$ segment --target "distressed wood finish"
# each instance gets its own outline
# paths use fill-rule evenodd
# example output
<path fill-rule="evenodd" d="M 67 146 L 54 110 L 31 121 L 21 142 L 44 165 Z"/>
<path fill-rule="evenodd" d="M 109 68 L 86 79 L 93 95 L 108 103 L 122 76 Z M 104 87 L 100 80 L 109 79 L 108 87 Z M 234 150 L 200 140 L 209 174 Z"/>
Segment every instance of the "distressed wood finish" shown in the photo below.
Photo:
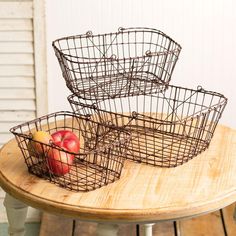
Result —
<path fill-rule="evenodd" d="M 11 31 L 1 32 L 0 30 L 0 39 L 1 41 L 14 42 L 20 42 L 18 41 L 29 42 L 27 41 L 32 42 L 33 40 L 33 35 L 31 31 Z"/>
<path fill-rule="evenodd" d="M 1 78 L 0 81 L 0 88 L 34 88 L 34 78 L 32 77 L 20 77 L 16 76 L 18 77 L 11 77 Z"/>
<path fill-rule="evenodd" d="M 9 19 L 10 18 L 15 18 L 13 19 L 20 18 L 24 18 L 25 19 L 32 18 L 33 12 L 33 6 L 32 2 L 17 2 L 11 1 L 13 2 L 0 2 L 0 12 L 1 18 Z"/>
<path fill-rule="evenodd" d="M 45 1 L 43 0 L 33 0 L 34 6 L 34 15 L 33 13 L 34 21 L 34 48 L 35 52 L 34 57 L 35 64 L 37 65 L 35 68 L 35 73 L 36 95 L 36 113 L 37 117 L 44 115 L 45 115 L 48 109 L 48 104 L 47 81 L 47 69 L 46 60 L 46 37 L 45 14 Z"/>
<path fill-rule="evenodd" d="M 73 235 L 73 220 L 71 219 L 58 216 L 49 214 L 45 213 L 47 214 L 43 214 L 41 221 L 42 222 L 41 225 L 39 236 L 47 236 L 51 235 L 62 236 L 69 236 Z"/>
<path fill-rule="evenodd" d="M 31 42 L 0 42 L 0 52 L 3 53 L 33 53 L 34 49 L 33 48 L 33 43 Z"/>
<path fill-rule="evenodd" d="M 236 198 L 236 177 L 235 173 L 236 165 L 236 131 L 224 126 L 218 125 L 215 135 L 208 150 L 192 160 L 185 164 L 176 168 L 161 168 L 144 165 L 126 161 L 122 175 L 120 180 L 114 183 L 91 192 L 85 193 L 78 193 L 69 191 L 29 174 L 15 140 L 11 140 L 8 144 L 3 147 L 0 153 L 0 183 L 5 190 L 17 198 L 30 205 L 48 212 L 61 214 L 82 219 L 115 222 L 154 222 L 160 220 L 166 220 L 175 219 L 183 217 L 194 216 L 219 209 L 234 202 Z"/>
<path fill-rule="evenodd" d="M 235 203 L 227 207 L 223 209 L 222 208 L 223 216 L 225 224 L 226 231 L 228 236 L 232 236 L 236 235 L 236 222 L 235 222 L 233 217 L 236 205 Z"/>
<path fill-rule="evenodd" d="M 0 76 L 4 77 L 5 76 L 34 76 L 34 67 L 31 65 L 0 65 Z"/>
<path fill-rule="evenodd" d="M 220 211 L 216 211 L 216 212 L 202 216 L 190 219 L 180 221 L 177 223 L 178 229 L 178 236 L 200 236 L 204 235 L 209 236 L 224 236 L 224 230 L 221 217 L 220 215 Z"/>
<path fill-rule="evenodd" d="M 34 63 L 34 61 L 33 54 L 25 53 L 17 54 L 19 53 L 13 53 L 11 54 L 0 54 L 0 65 L 13 65 L 11 64 L 18 65 L 33 65 Z"/>
<path fill-rule="evenodd" d="M 32 22 L 31 19 L 27 19 L 21 18 L 23 19 L 1 19 L 0 24 L 0 31 L 10 31 L 14 30 L 21 31 L 29 31 L 33 30 Z"/>

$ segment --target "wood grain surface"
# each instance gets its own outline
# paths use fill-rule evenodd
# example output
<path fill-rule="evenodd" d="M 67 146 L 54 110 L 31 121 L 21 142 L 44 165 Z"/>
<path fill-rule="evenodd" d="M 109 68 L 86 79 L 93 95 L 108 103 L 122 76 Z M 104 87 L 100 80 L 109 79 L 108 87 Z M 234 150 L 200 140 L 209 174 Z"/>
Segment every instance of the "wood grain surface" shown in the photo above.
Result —
<path fill-rule="evenodd" d="M 221 217 L 220 215 L 220 211 L 217 211 L 206 215 L 190 219 L 184 220 L 178 222 L 178 235 L 181 236 L 204 236 L 202 235 L 211 236 L 224 236 L 224 230 Z"/>
<path fill-rule="evenodd" d="M 49 212 L 77 218 L 96 221 L 123 222 L 154 222 L 160 220 L 178 219 L 183 217 L 194 216 L 219 209 L 234 202 L 236 198 L 236 177 L 235 173 L 236 165 L 236 131 L 224 126 L 219 125 L 215 133 L 214 137 L 208 150 L 187 163 L 181 166 L 174 168 L 161 168 L 149 166 L 128 161 L 126 161 L 120 180 L 114 183 L 91 192 L 83 193 L 79 193 L 69 191 L 52 184 L 44 180 L 29 174 L 20 151 L 14 139 L 9 142 L 1 149 L 0 156 L 0 183 L 4 190 L 26 203 L 32 206 Z"/>

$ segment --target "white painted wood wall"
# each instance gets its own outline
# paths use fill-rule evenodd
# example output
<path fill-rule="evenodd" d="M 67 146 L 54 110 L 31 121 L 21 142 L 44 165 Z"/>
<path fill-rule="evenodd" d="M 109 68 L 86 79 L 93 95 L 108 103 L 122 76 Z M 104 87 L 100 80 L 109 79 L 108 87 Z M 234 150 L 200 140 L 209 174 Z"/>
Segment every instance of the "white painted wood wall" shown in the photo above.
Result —
<path fill-rule="evenodd" d="M 46 52 L 44 18 L 44 0 L 0 0 L 0 146 L 13 137 L 9 132 L 9 128 L 32 119 L 47 112 L 47 94 L 46 71 L 46 62 L 45 58 Z M 0 221 L 5 223 L 6 219 L 5 210 L 2 203 L 5 195 L 4 191 L 0 189 Z M 31 208 L 28 215 L 28 221 L 39 221 L 39 212 Z"/>

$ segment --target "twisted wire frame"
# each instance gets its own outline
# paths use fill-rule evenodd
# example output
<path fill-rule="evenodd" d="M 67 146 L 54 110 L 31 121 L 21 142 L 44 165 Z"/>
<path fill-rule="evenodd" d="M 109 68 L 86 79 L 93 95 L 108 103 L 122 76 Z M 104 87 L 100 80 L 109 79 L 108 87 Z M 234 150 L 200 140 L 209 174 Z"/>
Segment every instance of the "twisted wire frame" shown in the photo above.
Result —
<path fill-rule="evenodd" d="M 59 63 L 67 86 L 72 92 L 78 95 L 84 94 L 88 98 L 102 99 L 137 95 L 151 93 L 165 88 L 168 84 L 170 80 L 181 50 L 181 46 L 167 35 L 159 30 L 148 28 L 119 28 L 118 32 L 103 34 L 93 35 L 91 30 L 84 35 L 79 35 L 66 37 L 55 40 L 52 44 Z"/>
<path fill-rule="evenodd" d="M 27 166 L 30 173 L 47 180 L 61 187 L 75 191 L 90 191 L 96 189 L 113 182 L 119 179 L 123 167 L 125 154 L 130 137 L 129 133 L 118 128 L 103 125 L 89 119 L 89 118 L 73 114 L 72 112 L 56 112 L 25 123 L 14 127 L 10 130 L 15 136 L 24 158 Z M 70 152 L 51 143 L 47 144 L 32 140 L 32 133 L 37 130 L 45 131 L 51 134 L 56 131 L 61 130 L 68 130 L 74 132 L 80 140 L 80 151 L 76 154 Z M 50 165 L 47 160 L 47 154 L 52 150 L 58 150 L 57 152 L 60 156 L 56 164 L 57 166 L 64 165 L 64 167 L 69 168 L 69 172 L 63 175 L 58 175 L 51 171 Z M 44 153 L 39 153 L 32 144 L 32 142 L 39 144 Z M 70 155 L 74 155 L 74 160 L 72 164 L 69 159 Z"/>
<path fill-rule="evenodd" d="M 101 101 L 97 101 L 80 97 L 74 94 L 69 96 L 68 100 L 75 113 L 90 115 L 94 121 L 95 120 L 105 124 L 112 124 L 118 127 L 122 127 L 132 133 L 131 141 L 128 147 L 126 158 L 139 162 L 162 167 L 174 167 L 182 164 L 188 161 L 206 149 L 207 149 L 213 136 L 217 124 L 228 100 L 221 94 L 215 92 L 203 90 L 200 86 L 196 90 L 175 86 L 169 85 L 168 89 L 159 92 L 155 94 L 150 94 L 111 99 L 105 99 Z"/>

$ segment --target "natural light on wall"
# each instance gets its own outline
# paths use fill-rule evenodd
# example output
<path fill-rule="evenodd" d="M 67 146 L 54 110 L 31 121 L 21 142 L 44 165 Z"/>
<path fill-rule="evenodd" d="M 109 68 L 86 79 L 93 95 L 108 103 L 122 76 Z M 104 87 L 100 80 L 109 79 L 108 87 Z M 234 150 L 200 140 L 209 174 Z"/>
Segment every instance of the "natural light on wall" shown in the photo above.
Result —
<path fill-rule="evenodd" d="M 236 67 L 235 63 L 236 49 L 236 30 L 235 26 L 236 18 L 236 2 L 233 0 L 181 0 L 177 1 L 173 0 L 166 1 L 160 0 L 127 0 L 119 1 L 103 0 L 99 1 L 93 0 L 82 1 L 72 0 L 51 0 L 46 2 L 47 47 L 48 60 L 49 111 L 68 110 L 70 107 L 66 99 L 70 93 L 66 86 L 61 74 L 60 68 L 51 45 L 52 41 L 59 37 L 86 33 L 90 29 L 94 34 L 98 33 L 115 32 L 120 26 L 127 27 L 141 26 L 155 28 L 163 31 L 177 41 L 183 48 L 178 62 L 172 77 L 172 84 L 179 85 L 190 88 L 195 88 L 199 85 L 208 90 L 216 91 L 224 94 L 230 100 L 220 122 L 236 128 L 236 111 L 235 107 L 236 101 L 236 93 L 234 92 L 236 84 Z"/>

